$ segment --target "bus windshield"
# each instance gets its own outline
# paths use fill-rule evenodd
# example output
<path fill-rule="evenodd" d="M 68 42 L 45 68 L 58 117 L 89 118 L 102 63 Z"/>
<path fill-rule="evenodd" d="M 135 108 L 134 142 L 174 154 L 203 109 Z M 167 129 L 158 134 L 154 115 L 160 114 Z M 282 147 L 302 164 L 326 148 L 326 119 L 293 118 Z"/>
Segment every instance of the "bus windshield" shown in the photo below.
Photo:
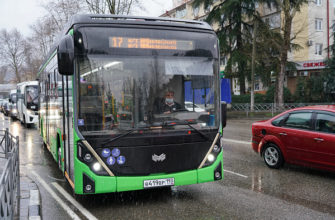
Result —
<path fill-rule="evenodd" d="M 80 90 L 78 99 L 79 101 L 79 110 L 78 125 L 80 130 L 87 131 L 128 129 L 140 127 L 162 126 L 168 123 L 174 123 L 187 121 L 192 123 L 200 129 L 218 126 L 218 93 L 213 72 L 214 65 L 218 61 L 208 58 L 163 58 L 141 57 L 109 57 L 89 56 L 89 59 L 80 61 L 80 71 L 79 78 Z M 189 126 L 181 125 L 174 128 L 187 129 Z M 187 104 L 194 103 L 197 108 L 190 108 Z"/>
<path fill-rule="evenodd" d="M 26 104 L 27 108 L 33 110 L 38 110 L 38 86 L 32 85 L 26 87 L 26 98 L 25 96 Z"/>
<path fill-rule="evenodd" d="M 158 30 L 127 32 L 123 30 L 117 32 L 120 36 L 120 32 L 127 36 L 110 37 L 111 33 L 105 35 L 106 40 L 96 40 L 96 36 L 103 37 L 105 33 L 95 34 L 101 30 L 96 27 L 93 38 L 90 31 L 82 31 L 79 36 L 81 41 L 89 39 L 82 44 L 86 46 L 85 52 L 78 56 L 78 69 L 77 78 L 78 90 L 77 94 L 78 108 L 77 124 L 79 129 L 84 135 L 96 131 L 116 133 L 122 133 L 133 129 L 150 128 L 157 130 L 172 131 L 190 129 L 190 125 L 196 129 L 217 129 L 219 125 L 219 103 L 218 64 L 217 54 L 215 54 L 216 38 L 213 34 L 193 33 L 188 35 L 184 32 L 166 31 L 163 36 L 155 36 L 162 32 Z M 96 42 L 107 42 L 104 46 Z M 151 36 L 146 36 L 146 32 Z"/>

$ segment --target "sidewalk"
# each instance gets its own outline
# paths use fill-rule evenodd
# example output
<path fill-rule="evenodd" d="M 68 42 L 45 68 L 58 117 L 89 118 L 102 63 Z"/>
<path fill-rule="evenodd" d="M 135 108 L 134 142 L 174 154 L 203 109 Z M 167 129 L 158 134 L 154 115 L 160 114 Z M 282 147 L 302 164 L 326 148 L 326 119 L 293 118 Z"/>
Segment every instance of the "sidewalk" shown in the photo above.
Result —
<path fill-rule="evenodd" d="M 40 213 L 41 215 L 40 196 L 38 188 L 38 187 L 35 182 L 25 175 L 21 173 L 20 176 L 20 205 L 19 214 L 16 219 L 25 220 L 29 219 L 30 220 L 37 220 L 41 219 Z"/>
<path fill-rule="evenodd" d="M 14 219 L 27 220 L 37 220 L 41 219 L 41 207 L 40 196 L 38 187 L 34 181 L 32 180 L 22 172 L 22 169 L 20 168 L 21 172 L 20 173 L 20 194 L 19 209 L 19 213 L 17 213 L 17 209 L 14 211 L 15 215 Z M 7 160 L 4 155 L 3 152 L 0 156 L 0 176 L 1 176 L 4 170 L 3 170 L 6 164 Z"/>

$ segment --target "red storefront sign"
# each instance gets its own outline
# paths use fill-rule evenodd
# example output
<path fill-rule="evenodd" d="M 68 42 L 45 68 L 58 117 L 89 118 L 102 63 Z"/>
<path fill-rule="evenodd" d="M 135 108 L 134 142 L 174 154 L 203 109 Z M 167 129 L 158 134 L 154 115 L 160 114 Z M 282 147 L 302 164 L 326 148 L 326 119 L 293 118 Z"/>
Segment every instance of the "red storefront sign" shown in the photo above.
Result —
<path fill-rule="evenodd" d="M 312 68 L 319 67 L 324 67 L 325 65 L 326 64 L 322 61 L 320 62 L 309 62 L 303 63 L 303 67 L 305 68 L 309 68 L 314 67 Z"/>

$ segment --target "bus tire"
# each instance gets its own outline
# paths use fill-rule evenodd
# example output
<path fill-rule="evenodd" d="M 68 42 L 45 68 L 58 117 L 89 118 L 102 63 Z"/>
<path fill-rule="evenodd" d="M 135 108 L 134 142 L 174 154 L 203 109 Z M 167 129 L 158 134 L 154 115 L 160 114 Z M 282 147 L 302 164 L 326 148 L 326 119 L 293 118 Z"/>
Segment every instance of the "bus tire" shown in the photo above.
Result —
<path fill-rule="evenodd" d="M 73 198 L 79 202 L 85 202 L 88 198 L 90 196 L 83 194 L 77 194 L 74 192 L 74 188 L 72 191 Z"/>
<path fill-rule="evenodd" d="M 26 122 L 25 115 L 23 115 L 23 124 L 25 128 L 28 128 L 28 124 Z"/>

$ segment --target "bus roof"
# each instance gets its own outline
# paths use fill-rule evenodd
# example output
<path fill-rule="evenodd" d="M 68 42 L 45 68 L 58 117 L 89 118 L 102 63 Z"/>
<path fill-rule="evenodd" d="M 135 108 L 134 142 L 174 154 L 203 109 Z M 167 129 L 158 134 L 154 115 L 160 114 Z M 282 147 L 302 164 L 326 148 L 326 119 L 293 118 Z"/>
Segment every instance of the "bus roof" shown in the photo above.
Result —
<path fill-rule="evenodd" d="M 21 82 L 17 84 L 17 86 L 28 85 L 38 85 L 38 81 L 24 81 L 26 82 Z"/>
<path fill-rule="evenodd" d="M 66 26 L 64 32 L 68 32 L 74 24 L 127 24 L 144 25 L 163 26 L 178 27 L 193 28 L 198 29 L 213 30 L 211 26 L 205 22 L 193 20 L 187 20 L 170 18 L 162 17 L 152 17 L 136 16 L 114 15 L 89 14 L 79 14 L 73 16 L 69 21 Z"/>
<path fill-rule="evenodd" d="M 37 78 L 40 72 L 43 68 L 45 63 L 47 63 L 50 58 L 54 53 L 62 37 L 68 33 L 72 29 L 74 24 L 101 24 L 99 25 L 108 24 L 114 24 L 137 25 L 145 25 L 161 27 L 170 27 L 183 28 L 197 30 L 213 31 L 212 27 L 208 23 L 200 21 L 192 20 L 177 19 L 164 17 L 152 17 L 136 16 L 114 15 L 90 14 L 78 14 L 71 17 L 62 32 L 60 33 L 55 41 L 55 44 L 51 48 L 46 58 L 39 69 Z"/>

